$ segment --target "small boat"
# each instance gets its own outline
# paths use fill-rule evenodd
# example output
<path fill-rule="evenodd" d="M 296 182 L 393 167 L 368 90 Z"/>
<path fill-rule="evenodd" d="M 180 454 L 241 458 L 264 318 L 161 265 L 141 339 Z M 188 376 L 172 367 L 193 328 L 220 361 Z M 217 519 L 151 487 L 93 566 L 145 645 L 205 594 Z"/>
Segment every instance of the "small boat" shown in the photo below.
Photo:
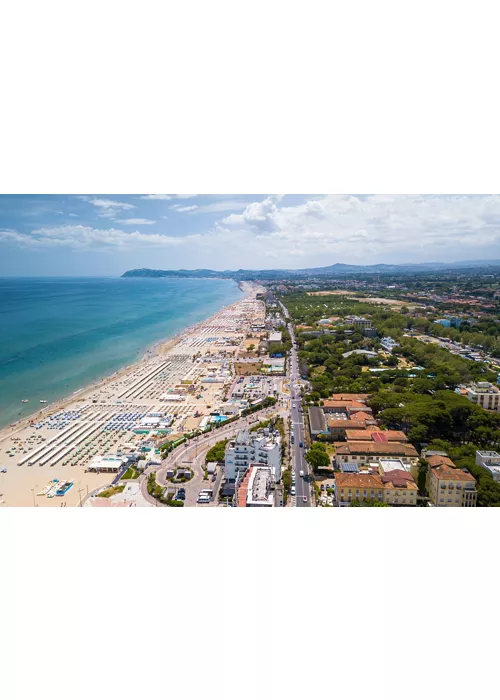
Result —
<path fill-rule="evenodd" d="M 47 403 L 47 401 L 45 400 L 40 400 L 40 403 L 43 404 Z"/>
<path fill-rule="evenodd" d="M 23 399 L 22 402 L 23 403 L 28 403 L 28 400 L 27 399 Z"/>

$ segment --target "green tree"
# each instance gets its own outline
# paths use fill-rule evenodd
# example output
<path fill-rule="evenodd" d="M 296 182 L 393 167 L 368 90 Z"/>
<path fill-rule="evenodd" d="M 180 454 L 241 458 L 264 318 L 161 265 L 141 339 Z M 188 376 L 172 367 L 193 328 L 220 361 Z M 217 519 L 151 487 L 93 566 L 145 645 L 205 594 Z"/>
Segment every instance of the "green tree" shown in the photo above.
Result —
<path fill-rule="evenodd" d="M 322 467 L 331 466 L 331 461 L 324 444 L 317 442 L 315 442 L 308 451 L 305 456 L 305 458 L 308 463 L 313 469 L 315 471 Z"/>

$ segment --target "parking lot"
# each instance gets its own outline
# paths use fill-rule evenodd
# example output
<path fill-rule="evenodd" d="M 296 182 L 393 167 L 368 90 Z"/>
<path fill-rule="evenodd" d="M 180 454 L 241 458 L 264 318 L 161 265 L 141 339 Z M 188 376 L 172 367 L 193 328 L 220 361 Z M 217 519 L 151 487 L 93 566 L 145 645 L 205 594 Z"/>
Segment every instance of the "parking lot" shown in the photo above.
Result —
<path fill-rule="evenodd" d="M 320 488 L 320 496 L 318 500 L 318 505 L 324 505 L 333 506 L 335 501 L 334 495 L 335 487 L 335 483 L 333 479 L 329 478 L 321 479 L 317 479 L 317 484 Z"/>

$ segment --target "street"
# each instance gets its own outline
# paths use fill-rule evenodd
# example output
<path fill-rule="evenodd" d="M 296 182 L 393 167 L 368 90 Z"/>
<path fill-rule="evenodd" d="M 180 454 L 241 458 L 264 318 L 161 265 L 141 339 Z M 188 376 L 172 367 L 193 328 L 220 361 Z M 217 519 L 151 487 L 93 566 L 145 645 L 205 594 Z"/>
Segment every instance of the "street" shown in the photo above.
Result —
<path fill-rule="evenodd" d="M 298 382 L 300 378 L 297 353 L 295 346 L 295 337 L 291 323 L 288 327 L 292 342 L 292 348 L 290 352 L 290 365 L 289 369 L 290 377 L 291 408 L 290 413 L 291 422 L 294 432 L 294 444 L 290 445 L 292 460 L 292 469 L 295 475 L 296 489 L 296 507 L 309 507 L 312 505 L 309 478 L 309 466 L 304 458 L 305 442 L 305 433 L 302 410 L 302 399 Z M 300 471 L 303 471 L 304 477 L 300 477 Z M 302 442 L 303 448 L 299 447 Z"/>

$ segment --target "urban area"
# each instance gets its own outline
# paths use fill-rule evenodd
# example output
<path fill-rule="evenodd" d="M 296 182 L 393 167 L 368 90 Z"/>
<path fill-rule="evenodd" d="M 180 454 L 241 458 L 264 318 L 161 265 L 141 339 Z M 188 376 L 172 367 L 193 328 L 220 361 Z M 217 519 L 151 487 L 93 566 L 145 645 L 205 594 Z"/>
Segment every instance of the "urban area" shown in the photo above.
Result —
<path fill-rule="evenodd" d="M 240 281 L 245 297 L 161 347 L 151 357 L 116 374 L 22 424 L 12 426 L 0 443 L 2 500 L 5 505 L 119 507 L 483 507 L 500 505 L 500 283 L 500 275 L 477 272 L 299 277 Z"/>

